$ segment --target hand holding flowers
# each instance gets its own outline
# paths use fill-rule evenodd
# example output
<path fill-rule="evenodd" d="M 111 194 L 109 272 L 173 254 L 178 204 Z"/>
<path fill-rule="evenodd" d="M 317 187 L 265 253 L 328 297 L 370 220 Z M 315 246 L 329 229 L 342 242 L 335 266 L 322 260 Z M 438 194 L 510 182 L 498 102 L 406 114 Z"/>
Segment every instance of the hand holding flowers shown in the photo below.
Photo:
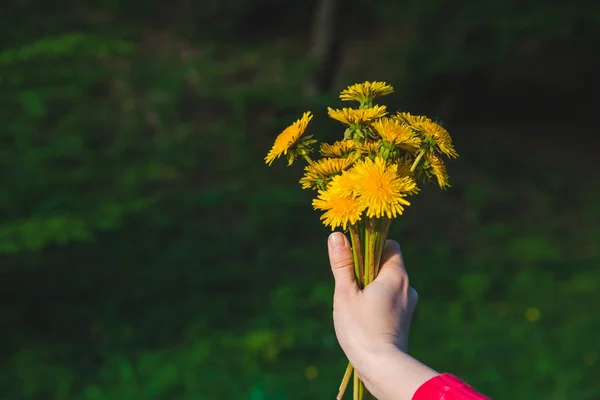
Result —
<path fill-rule="evenodd" d="M 270 166 L 277 157 L 285 156 L 290 166 L 296 159 L 304 159 L 307 163 L 304 175 L 300 180 L 303 189 L 314 189 L 317 194 L 312 203 L 314 208 L 323 212 L 321 218 L 324 224 L 332 229 L 341 228 L 349 231 L 353 260 L 354 276 L 359 288 L 363 289 L 375 280 L 379 272 L 382 254 L 392 220 L 401 215 L 410 203 L 406 198 L 419 192 L 419 184 L 435 178 L 442 189 L 450 187 L 443 156 L 454 158 L 458 157 L 449 134 L 441 125 L 426 117 L 403 112 L 390 115 L 385 106 L 374 104 L 375 98 L 393 93 L 393 88 L 384 82 L 365 82 L 351 86 L 340 93 L 341 100 L 359 102 L 358 108 L 328 109 L 328 115 L 345 126 L 343 138 L 331 144 L 321 143 L 319 150 L 322 159 L 313 160 L 310 156 L 317 142 L 312 135 L 304 135 L 312 116 L 311 112 L 305 112 L 302 117 L 287 128 L 277 137 L 265 160 Z M 364 399 L 366 390 L 358 375 L 354 372 L 354 400 Z M 341 385 L 338 400 L 342 397 L 353 371 L 350 363 Z"/>

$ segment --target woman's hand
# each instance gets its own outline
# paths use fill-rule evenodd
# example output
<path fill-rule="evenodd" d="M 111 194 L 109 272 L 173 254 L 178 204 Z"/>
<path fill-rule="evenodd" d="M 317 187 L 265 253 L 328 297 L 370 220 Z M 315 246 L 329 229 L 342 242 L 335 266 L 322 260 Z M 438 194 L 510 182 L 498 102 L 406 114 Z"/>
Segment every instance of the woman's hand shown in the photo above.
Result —
<path fill-rule="evenodd" d="M 381 269 L 376 279 L 363 290 L 359 289 L 354 279 L 352 251 L 348 240 L 342 233 L 336 232 L 331 235 L 328 242 L 330 261 L 335 283 L 333 319 L 336 335 L 343 350 L 369 391 L 379 399 L 410 400 L 418 387 L 437 373 L 406 354 L 411 320 L 417 303 L 417 293 L 410 285 L 398 243 L 391 241 L 387 242 L 383 253 Z"/>

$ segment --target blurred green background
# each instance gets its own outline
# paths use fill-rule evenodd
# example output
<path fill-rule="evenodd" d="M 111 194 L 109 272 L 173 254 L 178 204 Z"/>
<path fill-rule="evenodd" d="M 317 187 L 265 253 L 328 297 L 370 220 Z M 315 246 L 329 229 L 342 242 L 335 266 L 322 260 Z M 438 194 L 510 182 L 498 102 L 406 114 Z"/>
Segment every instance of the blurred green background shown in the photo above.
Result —
<path fill-rule="evenodd" d="M 277 133 L 309 109 L 317 115 L 312 129 L 321 141 L 339 138 L 343 130 L 326 119 L 326 106 L 341 107 L 336 94 L 347 85 L 366 80 L 383 80 L 395 85 L 396 93 L 383 101 L 388 106 L 443 119 L 462 158 L 449 163 L 453 187 L 446 192 L 428 186 L 393 227 L 391 237 L 401 243 L 412 282 L 421 295 L 411 337 L 411 353 L 437 370 L 455 373 L 495 399 L 600 399 L 600 278 L 599 257 L 600 181 L 598 177 L 598 121 L 600 10 L 596 1 L 360 0 L 256 0 L 90 1 L 8 0 L 0 8 L 0 238 L 1 342 L 0 398 L 8 400 L 243 399 L 333 399 L 346 362 L 336 342 L 331 322 L 332 283 L 324 245 L 328 233 L 310 206 L 311 193 L 299 189 L 301 165 L 265 167 L 263 159 Z"/>

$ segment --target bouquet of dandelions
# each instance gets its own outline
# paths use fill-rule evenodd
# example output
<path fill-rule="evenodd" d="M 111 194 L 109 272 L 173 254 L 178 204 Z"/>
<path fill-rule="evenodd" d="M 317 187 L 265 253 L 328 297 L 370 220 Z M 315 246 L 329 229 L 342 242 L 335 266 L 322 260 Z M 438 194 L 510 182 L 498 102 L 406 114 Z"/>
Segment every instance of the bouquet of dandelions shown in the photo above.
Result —
<path fill-rule="evenodd" d="M 402 214 L 406 206 L 411 205 L 405 198 L 419 191 L 418 184 L 435 178 L 442 189 L 449 187 L 448 177 L 442 156 L 458 158 L 448 131 L 429 118 L 404 112 L 389 115 L 385 106 L 374 104 L 375 98 L 393 93 L 393 87 L 383 82 L 367 82 L 353 85 L 342 91 L 339 98 L 343 101 L 355 101 L 359 103 L 358 108 L 328 109 L 328 116 L 347 126 L 342 139 L 331 144 L 321 143 L 319 152 L 322 158 L 314 161 L 310 156 L 317 141 L 310 135 L 303 135 L 313 115 L 307 112 L 279 135 L 265 159 L 269 165 L 282 155 L 286 157 L 290 166 L 298 157 L 304 159 L 308 164 L 300 181 L 303 189 L 313 189 L 318 193 L 312 204 L 315 209 L 323 211 L 321 219 L 327 227 L 349 230 L 354 260 L 354 272 L 357 284 L 363 288 L 372 282 L 378 274 L 382 252 L 392 220 Z M 354 372 L 354 400 L 364 399 L 366 389 Z M 339 389 L 338 400 L 342 398 L 353 372 L 353 366 L 349 364 Z"/>

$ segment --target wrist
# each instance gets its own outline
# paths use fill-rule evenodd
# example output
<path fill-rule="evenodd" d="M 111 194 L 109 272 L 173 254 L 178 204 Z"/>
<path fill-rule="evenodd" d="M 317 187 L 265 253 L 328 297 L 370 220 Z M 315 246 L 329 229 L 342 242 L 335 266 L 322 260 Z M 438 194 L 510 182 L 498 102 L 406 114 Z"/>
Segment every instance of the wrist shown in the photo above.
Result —
<path fill-rule="evenodd" d="M 440 374 L 414 358 L 395 347 L 390 345 L 366 356 L 363 363 L 358 371 L 368 390 L 379 400 L 412 400 L 415 393 L 425 382 Z"/>

